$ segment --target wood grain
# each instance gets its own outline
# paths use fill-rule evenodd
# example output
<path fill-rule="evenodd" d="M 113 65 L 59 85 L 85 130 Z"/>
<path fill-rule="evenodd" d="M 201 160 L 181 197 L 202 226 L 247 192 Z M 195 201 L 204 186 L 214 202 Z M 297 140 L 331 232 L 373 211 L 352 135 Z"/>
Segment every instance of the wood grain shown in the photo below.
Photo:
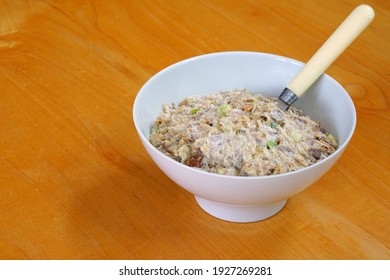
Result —
<path fill-rule="evenodd" d="M 358 121 L 354 137 L 339 162 L 323 177 L 310 188 L 289 200 L 285 209 L 275 216 L 262 222 L 245 224 L 228 223 L 209 216 L 198 207 L 193 197 L 170 180 L 154 165 L 139 141 L 132 120 L 132 105 L 139 88 L 156 72 L 171 64 L 186 58 L 210 52 L 233 50 L 247 50 L 273 53 L 306 61 L 353 8 L 361 3 L 356 0 L 228 1 L 224 0 L 152 1 L 22 1 L 0 0 L 0 259 L 390 259 L 389 123 L 390 53 L 390 6 L 388 1 L 366 1 L 377 13 L 372 24 L 327 71 L 345 87 L 357 107 Z"/>

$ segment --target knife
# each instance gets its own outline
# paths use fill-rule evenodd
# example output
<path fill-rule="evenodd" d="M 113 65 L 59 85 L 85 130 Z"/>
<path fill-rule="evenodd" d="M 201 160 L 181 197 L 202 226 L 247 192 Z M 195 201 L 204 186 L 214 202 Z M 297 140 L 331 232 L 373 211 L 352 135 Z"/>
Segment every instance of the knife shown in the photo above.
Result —
<path fill-rule="evenodd" d="M 279 96 L 278 101 L 279 108 L 285 111 L 300 97 L 304 94 L 309 87 L 322 75 L 325 71 L 340 55 L 361 33 L 372 21 L 375 16 L 374 10 L 368 5 L 362 4 L 354 9 L 351 13 L 320 48 L 310 59 L 298 73 L 290 82 Z"/>

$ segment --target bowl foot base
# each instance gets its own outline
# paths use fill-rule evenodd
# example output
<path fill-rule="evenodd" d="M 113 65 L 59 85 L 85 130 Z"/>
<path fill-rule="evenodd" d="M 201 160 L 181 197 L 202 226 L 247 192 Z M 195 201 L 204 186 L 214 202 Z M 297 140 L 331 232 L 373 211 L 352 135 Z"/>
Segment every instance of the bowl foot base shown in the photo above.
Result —
<path fill-rule="evenodd" d="M 255 206 L 244 206 L 228 204 L 225 204 L 209 200 L 196 196 L 195 198 L 200 207 L 209 214 L 217 218 L 228 221 L 233 222 L 239 222 L 243 223 L 248 222 L 254 222 L 266 219 L 274 215 L 280 211 L 285 205 L 288 199 L 286 199 L 272 203 L 259 205 Z"/>

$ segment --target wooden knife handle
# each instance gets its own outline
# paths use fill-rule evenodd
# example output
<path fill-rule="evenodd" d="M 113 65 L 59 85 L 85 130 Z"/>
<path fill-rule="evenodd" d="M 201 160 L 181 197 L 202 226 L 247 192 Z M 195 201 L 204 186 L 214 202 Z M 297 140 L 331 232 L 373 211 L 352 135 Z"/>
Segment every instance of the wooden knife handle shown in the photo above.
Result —
<path fill-rule="evenodd" d="M 349 15 L 329 38 L 311 58 L 294 78 L 287 86 L 287 89 L 291 90 L 298 97 L 302 95 L 339 56 L 360 34 L 371 22 L 375 16 L 374 10 L 370 6 L 363 4 L 354 9 L 350 15 Z"/>

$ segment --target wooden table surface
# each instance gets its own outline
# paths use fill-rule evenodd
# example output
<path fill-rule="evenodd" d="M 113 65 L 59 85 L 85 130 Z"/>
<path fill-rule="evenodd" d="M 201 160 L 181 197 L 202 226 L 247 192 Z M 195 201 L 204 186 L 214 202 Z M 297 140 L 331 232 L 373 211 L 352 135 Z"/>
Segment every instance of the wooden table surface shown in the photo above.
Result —
<path fill-rule="evenodd" d="M 151 160 L 139 141 L 132 119 L 132 106 L 139 88 L 158 71 L 185 58 L 217 51 L 242 50 L 272 53 L 306 61 L 354 8 L 362 2 L 355 0 L 301 0 L 283 1 L 253 0 L 97 1 L 46 1 L 0 0 L 0 259 L 390 259 L 389 118 L 390 1 L 370 0 L 364 1 L 375 9 L 376 17 L 371 25 L 327 71 L 349 92 L 357 108 L 358 121 L 355 133 L 345 153 L 329 172 L 307 190 L 289 199 L 285 208 L 274 217 L 260 222 L 243 224 L 225 222 L 212 217 L 199 208 L 193 196 L 168 179 Z"/>

